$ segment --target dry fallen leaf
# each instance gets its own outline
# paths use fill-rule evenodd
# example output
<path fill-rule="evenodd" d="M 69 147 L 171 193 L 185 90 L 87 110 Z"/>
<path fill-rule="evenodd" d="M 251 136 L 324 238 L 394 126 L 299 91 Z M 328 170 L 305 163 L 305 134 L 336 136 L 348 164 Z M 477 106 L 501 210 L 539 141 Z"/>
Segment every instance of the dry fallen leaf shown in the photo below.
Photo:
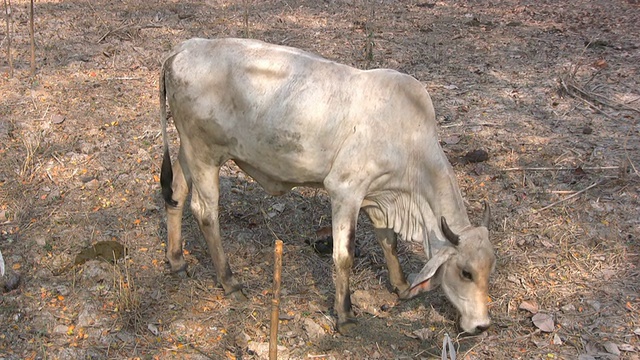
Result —
<path fill-rule="evenodd" d="M 618 346 L 621 351 L 631 352 L 635 352 L 636 350 L 634 346 L 629 344 L 621 344 Z"/>
<path fill-rule="evenodd" d="M 539 308 L 537 302 L 533 300 L 531 301 L 524 301 L 519 305 L 519 309 L 528 311 L 534 314 L 538 313 Z"/>
<path fill-rule="evenodd" d="M 536 313 L 532 318 L 532 320 L 535 326 L 539 329 L 544 332 L 551 332 L 553 331 L 555 327 L 553 319 L 551 315 L 543 313 Z"/>
<path fill-rule="evenodd" d="M 616 344 L 610 341 L 608 341 L 603 344 L 603 345 L 605 349 L 608 353 L 616 355 L 620 355 L 621 354 L 620 350 Z"/>
<path fill-rule="evenodd" d="M 442 140 L 448 145 L 454 145 L 460 142 L 460 137 L 455 135 L 453 136 L 446 137 Z"/>
<path fill-rule="evenodd" d="M 65 118 L 64 116 L 57 114 L 55 114 L 51 116 L 51 120 L 53 124 L 61 124 L 63 121 L 64 123 Z"/>
<path fill-rule="evenodd" d="M 608 67 L 608 66 L 607 62 L 603 59 L 599 59 L 593 63 L 594 67 L 601 69 Z"/>
<path fill-rule="evenodd" d="M 554 334 L 553 339 L 553 344 L 556 345 L 561 345 L 563 344 L 562 340 L 558 334 Z"/>
<path fill-rule="evenodd" d="M 579 354 L 578 360 L 596 360 L 593 356 L 585 354 L 581 354 L 580 356 Z"/>
<path fill-rule="evenodd" d="M 153 335 L 158 336 L 160 332 L 159 331 L 158 327 L 156 325 L 152 323 L 148 323 L 147 329 L 148 327 L 148 329 Z"/>
<path fill-rule="evenodd" d="M 419 339 L 423 341 L 431 339 L 433 336 L 433 331 L 427 328 L 424 328 L 420 329 L 413 331 L 413 334 Z"/>

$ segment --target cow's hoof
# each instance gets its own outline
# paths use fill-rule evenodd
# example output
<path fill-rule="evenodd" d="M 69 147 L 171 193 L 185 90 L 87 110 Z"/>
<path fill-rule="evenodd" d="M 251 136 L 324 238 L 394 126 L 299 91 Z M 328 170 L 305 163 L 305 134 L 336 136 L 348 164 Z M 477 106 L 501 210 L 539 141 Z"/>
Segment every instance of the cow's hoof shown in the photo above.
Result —
<path fill-rule="evenodd" d="M 345 321 L 339 322 L 337 326 L 338 332 L 343 335 L 347 336 L 352 335 L 357 326 L 357 323 L 355 319 L 348 319 Z"/>
<path fill-rule="evenodd" d="M 169 266 L 171 273 L 177 275 L 182 278 L 188 276 L 187 271 L 187 263 L 186 263 L 183 258 L 181 261 L 176 261 L 172 263 L 171 261 L 168 261 Z"/>
<path fill-rule="evenodd" d="M 171 274 L 181 279 L 185 279 L 190 277 L 190 275 L 188 274 L 186 266 L 185 267 L 177 271 L 172 271 Z"/>
<path fill-rule="evenodd" d="M 238 303 L 241 303 L 249 301 L 248 300 L 247 296 L 242 292 L 243 291 L 239 289 L 237 290 L 225 295 L 228 297 L 228 298 Z"/>
<path fill-rule="evenodd" d="M 411 295 L 410 289 L 408 286 L 406 289 L 402 290 L 396 289 L 396 292 L 400 300 L 408 300 L 414 297 Z"/>

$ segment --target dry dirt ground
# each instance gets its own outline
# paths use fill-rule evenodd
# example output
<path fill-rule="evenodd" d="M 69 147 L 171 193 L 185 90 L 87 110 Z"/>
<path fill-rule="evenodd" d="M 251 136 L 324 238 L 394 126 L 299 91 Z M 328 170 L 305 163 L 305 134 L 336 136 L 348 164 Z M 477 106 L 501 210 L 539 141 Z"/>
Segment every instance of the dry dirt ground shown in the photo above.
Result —
<path fill-rule="evenodd" d="M 557 1 L 308 0 L 188 1 L 35 1 L 37 75 L 29 77 L 28 1 L 11 1 L 15 76 L 9 78 L 6 26 L 0 30 L 0 247 L 11 276 L 20 276 L 18 285 L 2 290 L 0 305 L 0 359 L 265 359 L 269 328 L 274 239 L 281 238 L 285 244 L 280 330 L 280 359 L 408 359 L 439 358 L 445 333 L 450 335 L 461 359 L 638 359 L 640 352 L 640 173 L 640 4 L 631 0 Z M 480 218 L 481 200 L 489 200 L 494 213 L 490 234 L 499 259 L 490 290 L 493 328 L 478 337 L 457 336 L 456 314 L 440 291 L 402 303 L 389 290 L 383 258 L 364 217 L 356 238 L 361 253 L 356 262 L 352 283 L 360 327 L 355 337 L 343 337 L 334 331 L 332 266 L 330 257 L 320 256 L 307 244 L 316 240 L 316 231 L 330 224 L 328 199 L 322 191 L 300 188 L 283 197 L 270 197 L 231 164 L 224 171 L 221 219 L 231 266 L 246 286 L 248 304 L 231 304 L 216 285 L 212 265 L 192 216 L 185 214 L 185 251 L 192 277 L 171 277 L 164 260 L 166 231 L 158 181 L 161 149 L 157 94 L 159 66 L 164 54 L 181 40 L 196 37 L 250 37 L 297 47 L 361 68 L 386 67 L 413 75 L 423 83 L 434 99 L 443 147 L 455 168 L 473 223 Z M 125 259 L 112 264 L 94 259 L 74 266 L 75 255 L 92 244 L 115 239 L 130 249 Z M 416 272 L 424 261 L 421 246 L 403 243 L 399 251 L 405 271 Z M 464 154 L 477 148 L 488 152 L 489 160 L 477 163 L 465 162 Z"/>

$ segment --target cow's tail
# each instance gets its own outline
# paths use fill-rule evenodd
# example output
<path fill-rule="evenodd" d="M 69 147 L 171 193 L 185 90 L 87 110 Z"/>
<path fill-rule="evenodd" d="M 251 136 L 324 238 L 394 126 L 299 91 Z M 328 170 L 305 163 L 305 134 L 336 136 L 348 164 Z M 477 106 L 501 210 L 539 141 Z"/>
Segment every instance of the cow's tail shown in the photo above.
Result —
<path fill-rule="evenodd" d="M 159 96 L 161 124 L 163 141 L 163 159 L 161 168 L 160 181 L 162 191 L 162 195 L 166 204 L 173 207 L 177 206 L 177 202 L 172 199 L 173 192 L 172 188 L 173 172 L 169 150 L 167 131 L 167 114 L 166 91 L 165 78 L 167 61 L 165 61 L 162 66 L 160 74 L 159 85 Z"/>

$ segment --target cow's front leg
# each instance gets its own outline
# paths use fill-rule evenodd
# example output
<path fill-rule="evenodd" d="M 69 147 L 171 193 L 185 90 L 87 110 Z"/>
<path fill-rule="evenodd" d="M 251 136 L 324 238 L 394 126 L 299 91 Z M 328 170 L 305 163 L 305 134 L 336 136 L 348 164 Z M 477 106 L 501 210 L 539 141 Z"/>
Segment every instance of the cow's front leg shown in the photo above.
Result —
<path fill-rule="evenodd" d="M 218 173 L 219 167 L 202 170 L 193 174 L 194 178 L 194 184 L 200 185 L 201 187 L 194 186 L 191 204 L 193 213 L 197 220 L 202 233 L 206 241 L 208 248 L 218 279 L 224 290 L 226 295 L 238 301 L 243 301 L 247 299 L 242 292 L 242 286 L 235 278 L 231 270 L 225 253 L 222 246 L 220 231 L 218 202 L 219 194 L 219 175 Z"/>
<path fill-rule="evenodd" d="M 393 289 L 401 299 L 406 299 L 410 298 L 408 290 L 410 286 L 406 279 L 400 264 L 397 253 L 397 237 L 393 229 L 383 228 L 376 228 L 375 231 L 376 237 L 383 250 L 389 274 L 390 283 Z"/>
<path fill-rule="evenodd" d="M 342 334 L 348 334 L 356 325 L 355 317 L 352 308 L 349 284 L 350 274 L 354 261 L 355 239 L 355 232 L 359 207 L 348 207 L 343 204 L 332 205 L 333 258 L 336 271 L 335 286 L 336 290 L 334 307 L 338 317 L 337 329 Z"/>

